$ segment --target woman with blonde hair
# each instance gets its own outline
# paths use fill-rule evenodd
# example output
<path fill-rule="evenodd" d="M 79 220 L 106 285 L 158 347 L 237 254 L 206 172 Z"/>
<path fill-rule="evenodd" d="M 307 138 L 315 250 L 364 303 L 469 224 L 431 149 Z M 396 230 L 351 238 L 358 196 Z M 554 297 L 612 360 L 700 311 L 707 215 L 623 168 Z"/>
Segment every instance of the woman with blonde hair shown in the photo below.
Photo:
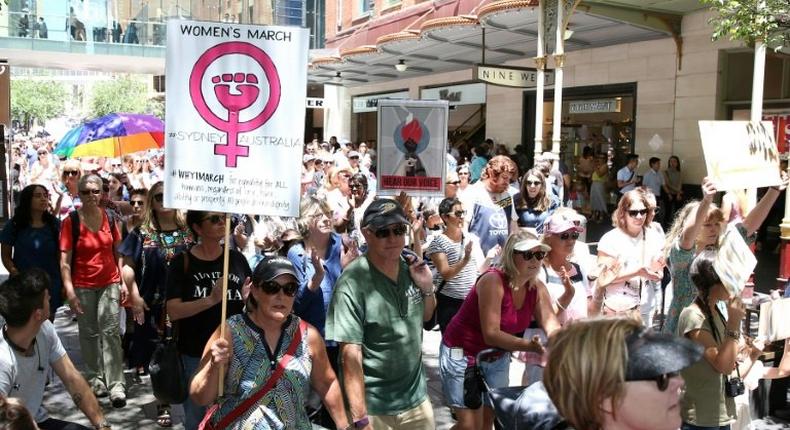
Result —
<path fill-rule="evenodd" d="M 349 182 L 352 176 L 351 171 L 349 167 L 332 167 L 324 180 L 324 187 L 318 193 L 319 197 L 324 198 L 333 212 L 332 221 L 334 227 L 344 229 L 350 218 L 350 212 L 352 208 L 349 199 L 351 196 L 351 191 Z"/>
<path fill-rule="evenodd" d="M 78 183 L 82 175 L 82 170 L 80 160 L 70 159 L 61 163 L 61 180 L 60 184 L 53 183 L 52 187 L 54 191 L 52 196 L 55 209 L 54 213 L 61 221 L 67 217 L 69 213 L 80 208 L 82 205 L 78 190 Z"/>
<path fill-rule="evenodd" d="M 549 294 L 544 284 L 538 278 L 542 260 L 551 248 L 542 243 L 533 231 L 522 229 L 509 236 L 500 255 L 500 264 L 487 270 L 478 280 L 445 330 L 440 348 L 440 371 L 444 396 L 449 406 L 455 410 L 458 421 L 454 429 L 468 429 L 491 428 L 493 421 L 493 415 L 489 408 L 482 409 L 482 394 L 473 383 L 468 369 L 476 367 L 476 354 L 487 348 L 499 348 L 506 352 L 493 356 L 480 366 L 487 383 L 493 388 L 508 386 L 510 359 L 509 351 L 526 351 L 542 353 L 544 348 L 537 336 L 526 340 L 520 336 L 534 319 L 550 338 L 559 327 Z"/>
<path fill-rule="evenodd" d="M 585 430 L 677 430 L 681 424 L 679 401 L 684 381 L 678 372 L 698 362 L 702 356 L 702 349 L 689 340 L 647 330 L 637 320 L 624 317 L 610 317 L 575 321 L 558 331 L 548 344 L 549 358 L 543 381 L 547 392 L 557 410 L 574 429 Z"/>
<path fill-rule="evenodd" d="M 598 266 L 602 269 L 597 281 L 595 296 L 596 309 L 606 314 L 630 314 L 641 315 L 643 321 L 651 321 L 652 313 L 657 304 L 660 288 L 659 282 L 663 276 L 664 259 L 662 252 L 664 241 L 664 234 L 651 226 L 655 213 L 655 199 L 651 199 L 643 188 L 637 188 L 624 194 L 612 216 L 614 228 L 605 234 L 601 239 L 598 246 Z"/>
<path fill-rule="evenodd" d="M 675 333 L 681 311 L 692 303 L 696 295 L 696 291 L 689 275 L 689 269 L 692 261 L 699 252 L 708 247 L 716 247 L 728 224 L 725 215 L 712 201 L 717 191 L 715 185 L 705 177 L 702 184 L 703 200 L 687 203 L 679 212 L 667 235 L 664 252 L 670 264 L 673 294 L 664 327 L 664 332 Z M 757 231 L 781 192 L 787 185 L 786 179 L 780 186 L 772 187 L 743 221 L 733 224 L 745 241 Z"/>
<path fill-rule="evenodd" d="M 133 316 L 136 324 L 131 336 L 128 357 L 128 364 L 135 372 L 134 378 L 138 379 L 145 375 L 158 338 L 158 327 L 163 326 L 163 310 L 166 294 L 166 284 L 167 270 L 171 260 L 179 253 L 189 248 L 194 243 L 183 215 L 180 211 L 163 207 L 163 181 L 153 185 L 145 197 L 144 211 L 141 225 L 131 231 L 121 244 L 118 251 L 123 257 L 122 278 L 130 293 Z M 168 405 L 158 405 L 157 423 L 163 427 L 173 426 Z"/>

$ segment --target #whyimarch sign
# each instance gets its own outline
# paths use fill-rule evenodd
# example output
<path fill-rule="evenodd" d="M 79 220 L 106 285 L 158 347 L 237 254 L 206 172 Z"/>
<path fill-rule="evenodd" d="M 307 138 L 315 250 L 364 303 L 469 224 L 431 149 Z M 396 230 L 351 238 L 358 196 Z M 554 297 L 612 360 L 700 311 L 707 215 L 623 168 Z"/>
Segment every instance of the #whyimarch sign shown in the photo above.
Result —
<path fill-rule="evenodd" d="M 167 30 L 166 81 L 166 173 L 164 197 L 166 207 L 235 213 L 298 216 L 306 90 L 308 30 L 295 27 L 259 26 L 177 20 L 169 20 Z"/>

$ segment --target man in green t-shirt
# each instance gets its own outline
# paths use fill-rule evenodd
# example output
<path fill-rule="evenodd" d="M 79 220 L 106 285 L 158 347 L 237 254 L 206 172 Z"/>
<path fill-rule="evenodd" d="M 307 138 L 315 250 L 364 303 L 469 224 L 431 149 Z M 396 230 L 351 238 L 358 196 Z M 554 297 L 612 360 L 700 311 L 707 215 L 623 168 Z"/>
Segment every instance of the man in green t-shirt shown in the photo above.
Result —
<path fill-rule="evenodd" d="M 422 364 L 422 322 L 432 316 L 436 303 L 431 273 L 421 258 L 404 250 L 409 223 L 400 204 L 393 200 L 379 199 L 372 202 L 365 211 L 361 224 L 363 234 L 368 244 L 367 252 L 347 266 L 336 283 L 326 322 L 326 338 L 339 342 L 342 361 L 342 381 L 356 429 L 435 429 L 432 407 L 427 395 L 426 379 Z"/>

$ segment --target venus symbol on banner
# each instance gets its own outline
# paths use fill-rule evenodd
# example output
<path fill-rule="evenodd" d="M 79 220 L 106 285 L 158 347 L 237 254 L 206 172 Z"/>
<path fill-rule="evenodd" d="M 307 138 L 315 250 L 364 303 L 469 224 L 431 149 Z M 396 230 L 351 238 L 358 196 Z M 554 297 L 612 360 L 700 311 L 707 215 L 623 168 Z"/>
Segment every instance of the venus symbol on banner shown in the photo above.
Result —
<path fill-rule="evenodd" d="M 236 168 L 238 157 L 248 157 L 250 147 L 238 144 L 239 134 L 255 130 L 262 126 L 272 117 L 279 104 L 281 93 L 280 80 L 276 67 L 271 59 L 264 51 L 249 43 L 243 42 L 224 42 L 210 48 L 199 57 L 192 70 L 189 83 L 190 97 L 198 113 L 209 125 L 227 134 L 226 143 L 214 144 L 214 154 L 225 157 L 225 167 Z M 227 119 L 220 118 L 207 104 L 202 84 L 207 70 L 212 63 L 224 56 L 238 54 L 248 56 L 261 66 L 269 86 L 269 97 L 262 111 L 252 119 L 243 122 L 239 121 L 240 113 L 254 104 L 261 95 L 261 79 L 253 73 L 235 70 L 230 73 L 223 73 L 210 77 L 216 99 L 228 112 Z M 235 83 L 235 94 L 230 88 Z"/>

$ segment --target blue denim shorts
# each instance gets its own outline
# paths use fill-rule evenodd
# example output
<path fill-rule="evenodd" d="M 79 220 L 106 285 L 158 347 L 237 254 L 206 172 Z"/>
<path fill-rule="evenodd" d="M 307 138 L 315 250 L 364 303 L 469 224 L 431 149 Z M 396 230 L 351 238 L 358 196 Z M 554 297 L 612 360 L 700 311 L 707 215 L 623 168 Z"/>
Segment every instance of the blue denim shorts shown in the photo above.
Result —
<path fill-rule="evenodd" d="M 451 349 L 441 342 L 440 349 L 439 362 L 443 393 L 448 406 L 455 408 L 466 408 L 464 401 L 464 374 L 471 357 L 464 355 L 459 359 L 455 359 L 451 357 Z M 509 386 L 509 376 L 510 354 L 506 353 L 494 361 L 481 363 L 481 367 L 485 379 L 490 388 L 497 388 Z"/>

